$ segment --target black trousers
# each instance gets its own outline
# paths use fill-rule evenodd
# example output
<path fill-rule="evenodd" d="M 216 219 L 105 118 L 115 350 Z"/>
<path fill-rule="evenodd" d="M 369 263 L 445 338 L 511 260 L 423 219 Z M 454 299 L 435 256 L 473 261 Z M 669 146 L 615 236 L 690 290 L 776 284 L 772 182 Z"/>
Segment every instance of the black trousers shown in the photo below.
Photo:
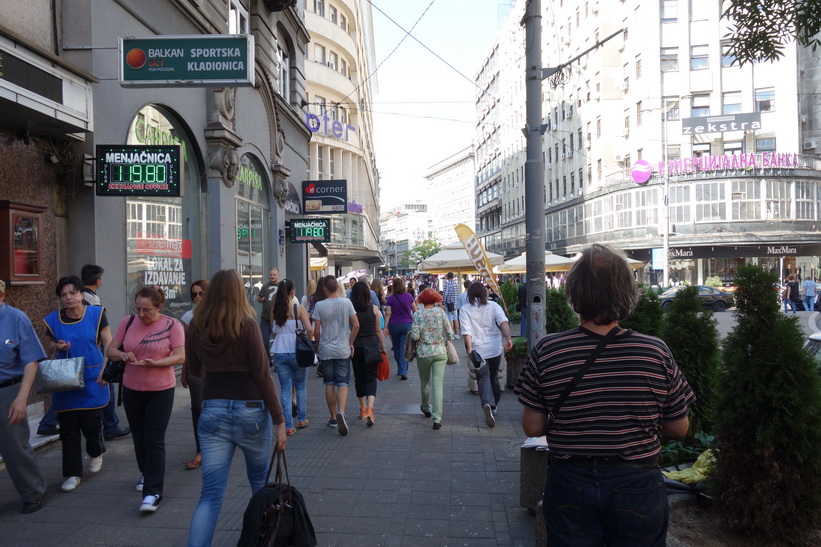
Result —
<path fill-rule="evenodd" d="M 123 404 L 132 432 L 132 436 L 138 467 L 144 478 L 143 496 L 163 494 L 165 463 L 165 435 L 172 411 L 175 388 L 158 391 L 139 391 L 124 387 Z"/>
<path fill-rule="evenodd" d="M 364 350 L 362 346 L 355 346 L 354 354 L 351 360 L 354 374 L 356 397 L 376 396 L 377 386 L 377 372 L 379 363 L 375 363 L 370 365 L 366 364 L 364 356 Z"/>
<path fill-rule="evenodd" d="M 82 436 L 86 441 L 86 451 L 90 457 L 98 457 L 105 451 L 102 420 L 103 416 L 103 408 L 90 410 L 76 410 L 57 412 L 60 429 L 59 433 L 62 446 L 62 469 L 64 477 L 76 476 L 81 478 L 83 471 Z"/>

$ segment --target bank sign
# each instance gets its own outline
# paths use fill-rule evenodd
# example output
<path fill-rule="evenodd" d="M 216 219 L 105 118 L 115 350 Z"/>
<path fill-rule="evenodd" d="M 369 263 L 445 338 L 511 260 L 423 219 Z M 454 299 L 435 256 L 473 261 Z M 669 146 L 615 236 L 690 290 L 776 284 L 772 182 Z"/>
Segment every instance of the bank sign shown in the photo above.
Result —
<path fill-rule="evenodd" d="M 192 35 L 181 36 L 124 37 L 119 39 L 120 84 L 124 87 L 163 87 L 254 86 L 254 41 L 252 35 Z"/>
<path fill-rule="evenodd" d="M 688 118 L 682 118 L 682 135 L 688 135 L 726 132 L 729 131 L 738 131 L 759 130 L 762 128 L 761 123 L 761 115 L 759 111 L 754 113 L 746 113 L 716 116 L 712 116 Z"/>
<path fill-rule="evenodd" d="M 306 214 L 343 214 L 347 213 L 347 179 L 339 180 L 326 180 L 302 181 L 303 212 Z"/>

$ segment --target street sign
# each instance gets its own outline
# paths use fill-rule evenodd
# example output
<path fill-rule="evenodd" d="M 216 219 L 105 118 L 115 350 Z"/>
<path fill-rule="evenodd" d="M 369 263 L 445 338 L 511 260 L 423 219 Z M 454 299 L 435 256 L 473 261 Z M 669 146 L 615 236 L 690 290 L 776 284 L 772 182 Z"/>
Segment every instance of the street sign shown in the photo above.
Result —
<path fill-rule="evenodd" d="M 682 135 L 689 135 L 724 132 L 731 131 L 748 131 L 761 129 L 761 112 L 747 113 L 713 116 L 686 118 L 682 118 Z"/>
<path fill-rule="evenodd" d="M 167 87 L 254 86 L 254 41 L 252 35 L 188 35 L 177 36 L 124 37 L 119 39 L 120 84 L 124 87 Z"/>

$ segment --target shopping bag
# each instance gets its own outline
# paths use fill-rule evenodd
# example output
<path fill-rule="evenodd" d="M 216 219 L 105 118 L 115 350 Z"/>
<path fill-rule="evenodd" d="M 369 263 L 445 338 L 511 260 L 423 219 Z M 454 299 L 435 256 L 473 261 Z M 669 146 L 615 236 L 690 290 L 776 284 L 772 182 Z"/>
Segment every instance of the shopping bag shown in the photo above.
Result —
<path fill-rule="evenodd" d="M 84 388 L 84 357 L 69 357 L 62 359 L 54 359 L 44 360 L 39 363 L 35 379 L 35 392 L 39 394 L 72 391 Z"/>
<path fill-rule="evenodd" d="M 377 380 L 382 381 L 389 379 L 391 374 L 389 361 L 386 353 L 382 353 L 381 360 L 378 365 L 377 374 Z"/>

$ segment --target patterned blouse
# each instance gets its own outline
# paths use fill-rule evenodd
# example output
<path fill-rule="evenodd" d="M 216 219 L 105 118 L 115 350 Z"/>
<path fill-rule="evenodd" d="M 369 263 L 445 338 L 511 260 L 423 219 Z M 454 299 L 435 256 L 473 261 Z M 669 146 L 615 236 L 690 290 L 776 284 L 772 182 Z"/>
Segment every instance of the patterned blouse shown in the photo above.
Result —
<path fill-rule="evenodd" d="M 410 333 L 411 338 L 420 341 L 417 350 L 417 357 L 430 357 L 447 353 L 446 342 L 453 334 L 451 324 L 441 306 L 432 308 L 420 308 L 413 316 L 413 321 Z"/>

